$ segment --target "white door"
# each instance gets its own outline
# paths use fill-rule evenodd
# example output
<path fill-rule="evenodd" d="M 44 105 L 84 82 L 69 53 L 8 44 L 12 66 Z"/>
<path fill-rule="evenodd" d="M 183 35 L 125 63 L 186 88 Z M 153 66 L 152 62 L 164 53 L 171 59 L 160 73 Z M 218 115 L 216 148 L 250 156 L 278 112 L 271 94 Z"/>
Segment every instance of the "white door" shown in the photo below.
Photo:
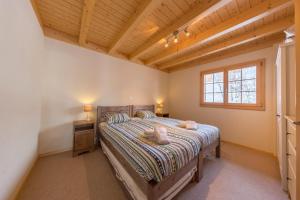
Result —
<path fill-rule="evenodd" d="M 283 190 L 287 190 L 287 169 L 286 146 L 286 123 L 285 119 L 286 109 L 286 58 L 286 47 L 282 46 L 279 46 L 277 54 L 276 63 L 276 96 L 277 94 L 276 103 L 276 113 L 277 135 L 277 154 L 279 162 L 280 171 L 282 183 Z"/>

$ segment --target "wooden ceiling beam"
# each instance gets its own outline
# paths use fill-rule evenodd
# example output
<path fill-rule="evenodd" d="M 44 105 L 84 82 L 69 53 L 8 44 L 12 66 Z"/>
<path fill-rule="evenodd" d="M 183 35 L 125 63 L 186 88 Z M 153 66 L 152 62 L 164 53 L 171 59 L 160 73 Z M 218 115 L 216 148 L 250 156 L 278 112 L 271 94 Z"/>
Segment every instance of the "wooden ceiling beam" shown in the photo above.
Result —
<path fill-rule="evenodd" d="M 84 0 L 84 5 L 81 19 L 81 23 L 79 37 L 79 42 L 80 46 L 84 46 L 86 43 L 86 41 L 89 29 L 92 16 L 95 5 L 96 0 Z"/>
<path fill-rule="evenodd" d="M 225 41 L 199 50 L 190 54 L 183 56 L 159 66 L 159 69 L 165 69 L 170 68 L 173 66 L 193 60 L 202 57 L 206 56 L 210 54 L 230 48 L 236 46 L 240 45 L 244 43 L 252 41 L 278 32 L 282 31 L 291 26 L 294 24 L 294 16 L 290 16 L 290 17 L 285 18 L 266 25 L 258 29 L 248 32 Z"/>
<path fill-rule="evenodd" d="M 219 52 L 209 55 L 205 57 L 188 62 L 169 69 L 168 72 L 172 72 L 189 68 L 217 61 L 244 54 L 273 46 L 274 44 L 282 42 L 284 40 L 285 36 L 282 32 L 273 36 L 271 36 L 263 40 L 261 39 L 243 44 L 239 46 L 235 47 Z"/>
<path fill-rule="evenodd" d="M 200 3 L 195 6 L 192 10 L 190 10 L 185 14 L 181 17 L 177 19 L 174 21 L 164 29 L 156 33 L 151 37 L 145 43 L 140 46 L 130 55 L 130 59 L 134 59 L 154 47 L 156 43 L 157 43 L 164 38 L 171 34 L 176 30 L 180 29 L 181 27 L 186 26 L 202 19 L 224 6 L 228 3 L 232 1 L 230 0 L 213 0 L 209 1 L 205 4 L 204 5 Z"/>
<path fill-rule="evenodd" d="M 130 36 L 130 35 L 135 28 L 140 24 L 143 19 L 151 13 L 154 9 L 158 7 L 158 6 L 161 2 L 161 0 L 145 0 L 137 9 L 133 15 L 131 17 L 126 25 L 117 37 L 113 42 L 108 51 L 110 53 L 112 53 L 116 51 Z"/>
<path fill-rule="evenodd" d="M 223 22 L 204 32 L 200 33 L 194 37 L 188 38 L 177 45 L 167 49 L 155 56 L 145 61 L 145 65 L 150 65 L 161 61 L 175 55 L 179 52 L 183 52 L 188 50 L 202 43 L 213 39 L 245 26 L 265 17 L 277 11 L 293 5 L 293 2 L 290 0 L 267 0 L 245 11 L 238 15 Z"/>

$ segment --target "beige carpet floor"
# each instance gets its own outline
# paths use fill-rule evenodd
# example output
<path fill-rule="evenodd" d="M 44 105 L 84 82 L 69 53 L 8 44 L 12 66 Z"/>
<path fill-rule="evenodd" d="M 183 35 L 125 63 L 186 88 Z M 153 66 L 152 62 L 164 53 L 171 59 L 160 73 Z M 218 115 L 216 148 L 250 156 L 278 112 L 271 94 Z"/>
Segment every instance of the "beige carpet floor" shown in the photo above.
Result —
<path fill-rule="evenodd" d="M 205 161 L 204 170 L 204 176 L 200 183 L 191 183 L 174 199 L 181 200 L 288 200 L 288 195 L 281 190 L 277 162 L 272 156 L 254 150 L 227 143 L 223 143 L 222 148 L 222 159 L 209 159 Z M 17 200 L 119 200 L 128 199 L 127 193 L 122 188 L 118 180 L 114 177 L 114 173 L 107 160 L 100 149 L 91 153 L 86 154 L 73 158 L 71 152 L 67 152 L 52 156 L 41 158 L 37 162 L 19 195 Z"/>

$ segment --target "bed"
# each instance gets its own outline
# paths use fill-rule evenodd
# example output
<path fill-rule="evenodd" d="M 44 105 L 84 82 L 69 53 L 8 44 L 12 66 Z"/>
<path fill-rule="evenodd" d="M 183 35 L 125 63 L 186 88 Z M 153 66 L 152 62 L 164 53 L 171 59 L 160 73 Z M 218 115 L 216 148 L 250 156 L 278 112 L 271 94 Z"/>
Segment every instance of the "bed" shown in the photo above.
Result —
<path fill-rule="evenodd" d="M 198 129 L 191 132 L 195 132 L 200 135 L 202 142 L 202 151 L 204 155 L 208 155 L 212 153 L 211 152 L 215 151 L 217 159 L 218 158 L 220 158 L 221 149 L 220 145 L 220 131 L 217 127 L 209 125 L 203 124 L 198 124 Z M 171 118 L 155 117 L 156 118 L 144 119 L 146 120 L 153 121 L 164 125 L 167 126 L 173 127 L 175 129 L 183 129 L 179 127 L 181 120 Z M 155 105 L 133 105 L 132 108 L 132 116 L 136 117 L 136 113 L 139 111 L 150 111 L 154 113 L 155 109 Z"/>
<path fill-rule="evenodd" d="M 155 126 L 156 122 L 152 122 L 139 119 L 131 120 L 125 123 L 110 125 L 106 123 L 105 115 L 108 113 L 126 113 L 132 117 L 133 115 L 133 106 L 107 106 L 109 107 L 97 106 L 97 135 L 103 151 L 110 162 L 116 173 L 116 177 L 121 181 L 133 199 L 144 200 L 166 200 L 171 199 L 191 181 L 199 182 L 202 177 L 202 173 L 203 155 L 201 149 L 201 142 L 197 134 L 191 133 L 183 133 L 172 128 L 168 128 L 168 132 L 170 139 L 177 142 L 171 143 L 165 147 L 142 143 L 137 136 L 138 132 L 136 130 L 140 131 L 147 127 Z M 174 154 L 175 156 L 171 158 L 168 157 Z M 185 156 L 179 156 L 184 153 Z M 171 152 L 174 147 L 175 151 Z M 169 165 L 165 163 L 167 161 Z"/>

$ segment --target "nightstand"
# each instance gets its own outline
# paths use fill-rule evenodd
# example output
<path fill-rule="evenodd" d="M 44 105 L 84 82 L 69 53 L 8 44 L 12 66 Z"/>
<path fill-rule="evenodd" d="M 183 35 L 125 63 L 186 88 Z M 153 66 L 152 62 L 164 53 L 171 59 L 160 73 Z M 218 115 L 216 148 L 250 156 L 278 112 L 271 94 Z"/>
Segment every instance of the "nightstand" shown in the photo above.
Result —
<path fill-rule="evenodd" d="M 156 113 L 156 116 L 161 117 L 169 118 L 169 113 Z"/>
<path fill-rule="evenodd" d="M 73 124 L 73 156 L 76 156 L 82 153 L 86 152 L 90 151 L 89 152 L 93 151 L 94 147 L 95 129 L 95 122 L 93 121 L 80 120 L 78 121 L 74 121 Z"/>

